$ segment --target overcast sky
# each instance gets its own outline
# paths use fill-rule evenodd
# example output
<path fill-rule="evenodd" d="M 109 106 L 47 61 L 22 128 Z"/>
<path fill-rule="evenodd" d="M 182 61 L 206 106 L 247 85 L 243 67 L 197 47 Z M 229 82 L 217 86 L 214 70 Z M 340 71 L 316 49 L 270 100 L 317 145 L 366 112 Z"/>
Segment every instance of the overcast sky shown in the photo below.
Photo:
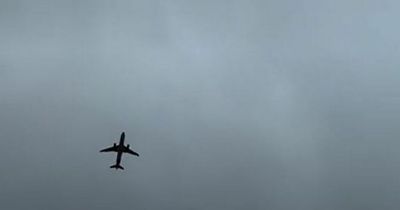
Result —
<path fill-rule="evenodd" d="M 398 26 L 400 3 L 394 0 L 338 0 L 334 1 L 306 0 L 186 1 L 182 0 L 104 1 L 96 0 L 62 1 L 0 0 L 0 167 L 0 209 L 9 210 L 86 209 L 193 210 L 396 210 L 400 209 L 400 30 Z M 97 151 L 116 143 L 122 130 L 126 132 L 126 141 L 141 157 L 123 155 L 124 172 L 108 168 L 115 162 L 115 154 L 102 154 Z"/>

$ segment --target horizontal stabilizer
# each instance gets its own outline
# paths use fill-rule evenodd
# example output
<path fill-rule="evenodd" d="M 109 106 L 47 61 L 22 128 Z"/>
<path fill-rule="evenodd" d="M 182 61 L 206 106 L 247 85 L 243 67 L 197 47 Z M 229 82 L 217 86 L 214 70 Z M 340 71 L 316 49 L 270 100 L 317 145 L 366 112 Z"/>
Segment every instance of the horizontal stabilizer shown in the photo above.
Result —
<path fill-rule="evenodd" d="M 118 165 L 113 165 L 109 167 L 111 168 L 115 168 L 116 170 L 120 169 L 124 170 L 124 168 L 122 166 Z"/>

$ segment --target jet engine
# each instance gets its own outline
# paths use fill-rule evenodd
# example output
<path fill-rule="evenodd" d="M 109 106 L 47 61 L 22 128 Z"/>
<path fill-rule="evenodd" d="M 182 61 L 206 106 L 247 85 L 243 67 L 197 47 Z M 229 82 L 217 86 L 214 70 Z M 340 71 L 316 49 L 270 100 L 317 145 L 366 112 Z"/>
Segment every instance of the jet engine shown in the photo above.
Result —
<path fill-rule="evenodd" d="M 129 146 L 131 145 L 127 144 L 127 148 L 131 147 Z"/>
<path fill-rule="evenodd" d="M 115 142 L 113 146 L 116 147 L 117 146 Z"/>

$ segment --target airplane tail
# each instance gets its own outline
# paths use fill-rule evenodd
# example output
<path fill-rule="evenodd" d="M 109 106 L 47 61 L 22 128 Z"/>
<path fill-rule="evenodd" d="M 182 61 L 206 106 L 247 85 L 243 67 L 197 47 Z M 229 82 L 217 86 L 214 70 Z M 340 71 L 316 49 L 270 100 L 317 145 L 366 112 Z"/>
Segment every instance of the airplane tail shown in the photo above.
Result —
<path fill-rule="evenodd" d="M 113 165 L 109 167 L 111 168 L 115 168 L 117 171 L 119 169 L 124 170 L 124 168 L 120 165 Z"/>

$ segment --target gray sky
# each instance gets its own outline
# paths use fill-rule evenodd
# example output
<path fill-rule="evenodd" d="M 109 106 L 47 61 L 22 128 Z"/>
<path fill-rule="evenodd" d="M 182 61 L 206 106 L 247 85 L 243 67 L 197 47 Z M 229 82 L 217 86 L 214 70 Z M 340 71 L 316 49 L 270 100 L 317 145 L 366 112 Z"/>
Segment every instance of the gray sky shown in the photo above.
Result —
<path fill-rule="evenodd" d="M 168 0 L 124 1 L 42 1 L 0 0 L 0 166 L 0 208 L 6 210 L 45 209 L 144 209 L 220 210 L 233 209 L 310 210 L 314 209 L 333 210 L 396 210 L 400 208 L 400 85 L 400 31 L 398 27 L 400 3 L 396 1 L 319 0 L 189 1 Z M 115 171 L 107 168 L 115 162 L 115 154 L 101 154 L 97 152 L 117 141 L 121 131 L 127 132 L 126 141 L 142 156 L 124 156 L 122 164 L 127 170 Z"/>

